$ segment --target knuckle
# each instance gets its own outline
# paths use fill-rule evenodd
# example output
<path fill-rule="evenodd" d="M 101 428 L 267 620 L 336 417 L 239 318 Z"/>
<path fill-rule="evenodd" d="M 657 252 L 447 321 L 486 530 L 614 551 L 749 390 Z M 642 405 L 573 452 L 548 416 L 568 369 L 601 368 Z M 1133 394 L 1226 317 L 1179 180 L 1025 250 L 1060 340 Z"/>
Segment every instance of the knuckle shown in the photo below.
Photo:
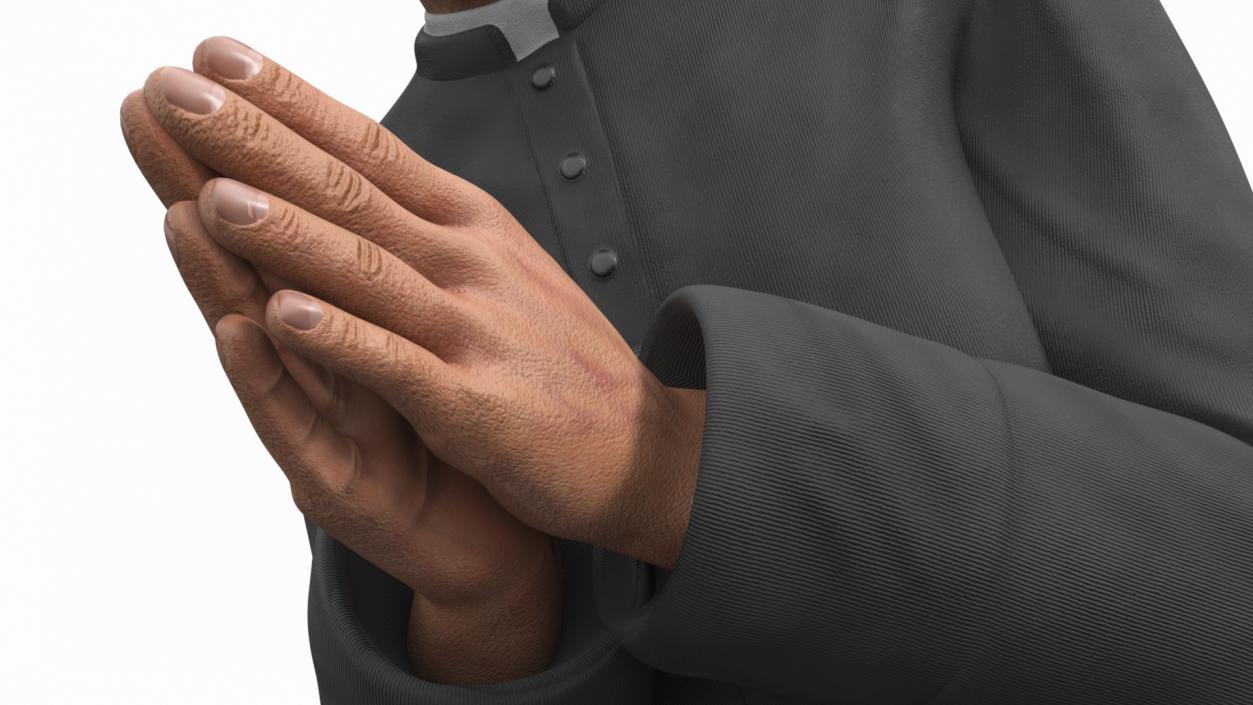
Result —
<path fill-rule="evenodd" d="M 302 512 L 311 516 L 327 517 L 333 510 L 346 506 L 352 493 L 352 485 L 361 473 L 364 463 L 364 458 L 358 445 L 349 439 L 346 446 L 347 456 L 342 456 L 337 453 L 311 455 L 301 452 L 296 448 L 310 448 L 318 445 L 317 436 L 326 434 L 327 428 L 333 428 L 333 424 L 320 413 L 313 413 L 300 430 L 291 436 L 289 443 L 293 446 L 292 457 L 296 458 L 293 468 L 287 472 L 296 505 Z"/>
<path fill-rule="evenodd" d="M 318 94 L 315 89 L 291 71 L 283 69 L 274 72 L 270 85 L 270 92 L 275 100 L 286 107 L 295 108 L 307 111 L 317 111 L 321 108 Z"/>
<path fill-rule="evenodd" d="M 215 284 L 223 305 L 231 312 L 246 312 L 251 310 L 253 306 L 263 294 L 263 285 L 253 270 L 245 265 L 239 265 L 233 262 L 223 269 Z"/>
<path fill-rule="evenodd" d="M 406 361 L 406 351 L 399 336 L 393 333 L 388 332 L 385 336 L 384 343 L 384 350 L 385 358 L 390 366 L 394 369 L 397 368 Z"/>
<path fill-rule="evenodd" d="M 495 240 L 473 234 L 462 239 L 458 254 L 464 261 L 465 266 L 469 269 L 476 269 L 499 273 L 504 269 L 505 259 L 509 255 L 503 252 Z"/>
<path fill-rule="evenodd" d="M 338 499 L 341 504 L 351 505 L 356 497 L 362 493 L 362 483 L 370 480 L 369 476 L 365 470 L 365 457 L 359 444 L 351 439 L 348 443 L 349 457 L 343 473 L 331 481 L 331 491 Z"/>
<path fill-rule="evenodd" d="M 177 230 L 182 230 L 186 229 L 187 224 L 191 222 L 199 222 L 198 205 L 198 201 L 194 199 L 186 199 L 174 202 L 167 208 L 166 221 L 171 227 Z"/>
<path fill-rule="evenodd" d="M 290 482 L 291 495 L 296 508 L 303 514 L 315 520 L 325 515 L 324 507 L 326 502 L 321 498 L 303 482 L 293 478 Z"/>
<path fill-rule="evenodd" d="M 306 218 L 302 217 L 297 209 L 290 207 L 281 207 L 271 223 L 271 230 L 277 246 L 283 250 L 290 252 L 308 252 L 313 246 L 314 237 Z"/>
<path fill-rule="evenodd" d="M 314 468 L 306 467 L 306 463 L 298 461 L 299 467 L 287 469 L 286 473 L 290 486 L 293 501 L 300 512 L 316 520 L 330 516 L 332 503 L 331 498 L 326 488 L 318 479 L 318 474 Z"/>
<path fill-rule="evenodd" d="M 335 327 L 332 334 L 334 343 L 339 347 L 351 350 L 360 348 L 368 341 L 364 325 L 359 319 L 351 316 L 338 316 L 339 322 Z"/>
<path fill-rule="evenodd" d="M 328 492 L 306 478 L 291 478 L 290 483 L 292 499 L 299 512 L 313 520 L 327 530 L 331 528 L 328 524 L 332 518 L 337 516 L 336 508 L 337 504 Z"/>
<path fill-rule="evenodd" d="M 368 182 L 356 171 L 339 160 L 328 159 L 323 174 L 323 191 L 340 212 L 351 213 L 363 211 L 368 207 L 370 199 L 370 188 Z"/>
<path fill-rule="evenodd" d="M 330 378 L 328 412 L 338 418 L 348 418 L 351 407 L 350 395 L 345 378 L 338 374 L 332 374 Z"/>
<path fill-rule="evenodd" d="M 291 72 L 285 71 L 278 71 L 274 76 L 271 86 L 271 92 L 278 98 L 285 101 L 289 101 L 299 96 L 301 92 L 295 77 Z"/>
<path fill-rule="evenodd" d="M 358 129 L 356 144 L 358 152 L 371 164 L 389 164 L 398 161 L 400 154 L 400 150 L 394 135 L 379 123 L 373 120 L 366 119 L 363 127 Z"/>
<path fill-rule="evenodd" d="M 239 100 L 228 100 L 221 110 L 222 119 L 229 124 L 232 137 L 237 144 L 244 144 L 257 143 L 264 144 L 269 142 L 271 124 L 268 116 L 245 101 Z"/>
<path fill-rule="evenodd" d="M 313 505 L 310 500 L 308 491 L 298 482 L 292 481 L 290 484 L 290 489 L 293 502 L 297 509 L 300 513 L 311 518 L 315 517 L 313 510 Z"/>
<path fill-rule="evenodd" d="M 321 413 L 309 413 L 307 421 L 304 424 L 300 434 L 297 436 L 302 446 L 307 446 L 311 444 L 319 434 L 323 432 L 326 426 L 326 422 Z M 273 389 L 267 390 L 267 396 L 272 396 L 277 390 L 277 386 Z M 281 372 L 278 376 L 280 383 L 283 378 Z"/>
<path fill-rule="evenodd" d="M 258 397 L 263 399 L 276 397 L 287 385 L 289 381 L 285 368 L 281 365 L 276 364 L 268 371 L 264 378 L 258 381 Z M 311 429 L 307 429 L 306 438 L 310 435 Z"/>
<path fill-rule="evenodd" d="M 383 278 L 386 266 L 385 256 L 381 247 L 374 243 L 363 238 L 357 238 L 355 253 L 355 260 L 358 271 L 366 281 L 371 283 Z"/>
<path fill-rule="evenodd" d="M 502 253 L 500 248 L 493 248 L 492 243 L 484 238 L 471 236 L 457 239 L 457 249 L 429 254 L 422 264 L 438 276 L 431 277 L 444 290 L 461 295 L 472 295 L 477 291 L 491 291 L 507 286 L 509 265 L 505 260 L 507 254 Z"/>

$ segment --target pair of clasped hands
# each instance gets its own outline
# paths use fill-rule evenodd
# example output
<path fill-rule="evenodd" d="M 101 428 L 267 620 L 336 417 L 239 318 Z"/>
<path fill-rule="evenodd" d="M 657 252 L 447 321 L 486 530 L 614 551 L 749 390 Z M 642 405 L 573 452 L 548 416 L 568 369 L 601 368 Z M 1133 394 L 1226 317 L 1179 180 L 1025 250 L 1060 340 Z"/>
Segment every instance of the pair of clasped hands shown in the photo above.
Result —
<path fill-rule="evenodd" d="M 419 677 L 446 683 L 497 682 L 541 671 L 554 654 L 562 614 L 561 566 L 552 536 L 582 541 L 668 568 L 675 566 L 689 517 L 704 421 L 704 391 L 666 387 L 649 371 L 585 293 L 500 204 L 478 187 L 425 161 L 380 124 L 332 99 L 268 58 L 232 39 L 214 36 L 195 48 L 192 70 L 159 68 L 122 105 L 122 128 L 132 156 L 166 207 L 165 235 L 179 271 L 214 335 L 222 365 L 260 439 L 288 478 L 296 506 L 329 534 L 415 591 L 409 630 L 410 653 Z"/>

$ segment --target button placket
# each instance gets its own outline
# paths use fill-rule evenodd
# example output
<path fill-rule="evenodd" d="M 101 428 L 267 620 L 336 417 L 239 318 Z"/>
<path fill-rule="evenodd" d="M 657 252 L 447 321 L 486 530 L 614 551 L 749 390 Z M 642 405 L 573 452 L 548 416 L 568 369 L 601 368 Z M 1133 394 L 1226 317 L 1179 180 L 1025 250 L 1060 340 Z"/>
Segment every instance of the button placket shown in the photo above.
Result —
<path fill-rule="evenodd" d="M 567 155 L 561 162 L 559 166 L 559 170 L 563 178 L 569 181 L 575 181 L 582 177 L 587 167 L 587 161 L 586 157 L 579 153 L 575 152 Z"/>
<path fill-rule="evenodd" d="M 593 252 L 588 263 L 590 271 L 597 277 L 604 278 L 612 275 L 618 265 L 618 255 L 612 248 L 606 247 L 602 247 Z"/>
<path fill-rule="evenodd" d="M 534 71 L 531 76 L 531 85 L 538 90 L 545 90 L 552 86 L 556 79 L 557 73 L 555 67 L 547 63 L 541 63 Z"/>
<path fill-rule="evenodd" d="M 572 38 L 552 42 L 535 53 L 519 73 L 521 80 L 515 84 L 533 153 L 562 249 L 571 260 L 569 272 L 631 345 L 639 345 L 653 313 L 654 304 L 642 267 L 624 265 L 640 262 L 633 234 L 629 229 L 613 159 L 581 57 Z"/>

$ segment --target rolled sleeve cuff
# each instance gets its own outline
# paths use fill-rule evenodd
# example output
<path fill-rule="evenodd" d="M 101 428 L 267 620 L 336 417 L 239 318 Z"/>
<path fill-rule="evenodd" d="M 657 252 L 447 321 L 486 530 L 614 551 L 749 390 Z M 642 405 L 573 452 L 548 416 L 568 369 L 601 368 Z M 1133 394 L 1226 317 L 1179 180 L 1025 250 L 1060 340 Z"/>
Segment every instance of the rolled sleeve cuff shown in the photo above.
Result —
<path fill-rule="evenodd" d="M 405 638 L 412 592 L 311 524 L 313 567 L 309 599 L 309 631 L 312 655 L 323 705 L 582 705 L 593 702 L 614 705 L 645 705 L 651 701 L 652 671 L 623 650 L 599 621 L 591 604 L 590 547 L 572 542 L 561 543 L 563 565 L 566 574 L 565 611 L 557 657 L 548 669 L 520 680 L 483 685 L 457 686 L 424 681 L 413 674 L 406 656 Z"/>

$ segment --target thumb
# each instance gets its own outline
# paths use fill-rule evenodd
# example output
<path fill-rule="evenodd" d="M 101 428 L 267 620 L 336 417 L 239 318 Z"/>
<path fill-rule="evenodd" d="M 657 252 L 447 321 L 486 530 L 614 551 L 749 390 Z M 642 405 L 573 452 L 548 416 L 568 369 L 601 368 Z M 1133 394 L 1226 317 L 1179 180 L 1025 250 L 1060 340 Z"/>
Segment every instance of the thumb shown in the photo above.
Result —
<path fill-rule="evenodd" d="M 359 456 L 352 443 L 323 419 L 300 386 L 285 368 L 262 328 L 243 315 L 231 314 L 218 321 L 214 328 L 219 356 L 224 370 L 258 436 L 290 481 L 298 509 L 320 523 L 330 518 L 324 508 L 331 506 L 324 498 L 333 496 L 349 484 L 359 465 Z"/>

